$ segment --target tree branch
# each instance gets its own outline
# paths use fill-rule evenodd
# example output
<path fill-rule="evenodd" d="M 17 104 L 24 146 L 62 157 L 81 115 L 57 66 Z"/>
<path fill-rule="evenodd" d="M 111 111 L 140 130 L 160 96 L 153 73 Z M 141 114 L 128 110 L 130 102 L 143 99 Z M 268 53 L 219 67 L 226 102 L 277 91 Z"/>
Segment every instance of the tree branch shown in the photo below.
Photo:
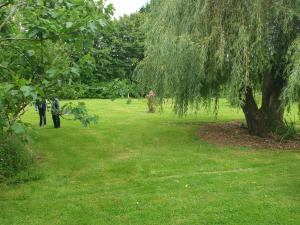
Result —
<path fill-rule="evenodd" d="M 2 68 L 10 71 L 10 69 L 0 64 L 0 68 Z"/>
<path fill-rule="evenodd" d="M 6 67 L 0 64 L 0 68 L 1 68 L 8 71 L 13 74 L 16 74 L 14 71 L 9 68 Z"/>
<path fill-rule="evenodd" d="M 0 32 L 4 26 L 17 11 L 19 8 L 26 4 L 26 2 L 18 2 L 20 3 L 16 4 L 16 6 L 11 10 L 9 14 L 0 25 Z"/>
<path fill-rule="evenodd" d="M 0 9 L 12 3 L 9 2 L 5 2 L 5 3 L 0 4 Z"/>
<path fill-rule="evenodd" d="M 37 39 L 23 38 L 19 38 L 15 37 L 17 38 L 0 38 L 0 42 L 11 41 L 40 41 Z"/>
<path fill-rule="evenodd" d="M 14 50 L 24 57 L 28 64 L 31 66 L 33 73 L 37 75 L 38 77 L 38 73 L 35 71 L 35 67 L 34 65 L 27 56 L 16 47 L 12 46 L 6 46 L 12 48 Z"/>

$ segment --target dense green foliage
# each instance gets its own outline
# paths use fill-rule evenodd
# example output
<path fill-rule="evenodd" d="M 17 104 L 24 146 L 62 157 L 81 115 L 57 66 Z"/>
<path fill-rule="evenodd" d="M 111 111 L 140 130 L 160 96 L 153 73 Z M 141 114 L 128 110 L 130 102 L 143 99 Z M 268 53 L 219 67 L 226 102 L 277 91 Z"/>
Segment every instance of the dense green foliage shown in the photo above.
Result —
<path fill-rule="evenodd" d="M 132 81 L 133 72 L 138 64 L 144 57 L 144 33 L 142 30 L 142 24 L 143 24 L 146 12 L 142 11 L 128 16 L 124 16 L 117 20 L 110 21 L 110 29 L 98 32 L 94 40 L 93 44 L 86 49 L 86 55 L 82 56 L 78 58 L 78 72 L 80 76 L 75 81 L 75 83 L 80 83 L 82 91 L 78 97 L 89 98 L 117 98 L 129 94 L 136 98 L 138 91 L 135 82 Z M 117 82 L 120 87 L 120 91 L 110 91 L 111 87 L 116 85 Z M 66 89 L 73 89 L 73 83 L 66 86 Z M 122 94 L 126 88 L 127 89 L 126 93 Z"/>
<path fill-rule="evenodd" d="M 132 97 L 140 97 L 142 92 L 139 87 L 137 83 L 131 80 L 125 79 L 116 78 L 109 81 L 109 80 L 91 84 L 92 85 L 85 84 L 81 82 L 71 84 L 62 86 L 62 87 L 58 93 L 59 96 L 64 99 L 92 98 L 109 99 L 123 98 L 129 94 Z"/>
<path fill-rule="evenodd" d="M 89 111 L 96 113 L 102 118 L 101 123 L 83 130 L 73 121 L 64 121 L 64 128 L 60 130 L 38 128 L 40 138 L 33 144 L 33 151 L 40 156 L 39 167 L 40 179 L 36 181 L 14 186 L 0 186 L 0 225 L 7 225 L 122 225 L 126 224 L 143 225 L 267 225 L 297 225 L 300 220 L 299 183 L 300 151 L 281 151 L 267 150 L 257 151 L 246 148 L 219 147 L 205 143 L 195 136 L 202 123 L 216 122 L 213 115 L 208 115 L 204 109 L 197 115 L 189 115 L 181 119 L 172 113 L 171 105 L 167 105 L 163 113 L 148 114 L 146 100 L 134 100 L 128 106 L 125 99 L 113 100 L 87 100 L 86 104 Z M 218 121 L 243 120 L 243 113 L 231 108 L 221 99 Z M 23 118 L 25 122 L 36 124 L 37 115 L 32 109 Z M 298 127 L 300 121 L 296 120 Z"/>
<path fill-rule="evenodd" d="M 7 139 L 0 139 L 0 183 L 6 181 L 21 172 L 29 169 L 33 167 L 35 163 L 34 160 L 33 153 L 29 151 L 28 152 L 27 146 L 16 138 L 11 138 Z"/>
<path fill-rule="evenodd" d="M 58 94 L 64 84 L 70 84 L 78 75 L 78 63 L 74 59 L 82 54 L 89 44 L 92 43 L 98 31 L 106 29 L 112 13 L 112 6 L 104 7 L 103 1 L 65 0 L 55 1 L 51 0 L 8 0 L 0 4 L 0 111 L 0 141 L 1 157 L 0 168 L 2 177 L 11 177 L 32 164 L 32 159 L 26 147 L 18 146 L 18 141 L 28 141 L 27 131 L 30 124 L 24 123 L 21 118 L 28 108 L 38 100 L 50 99 Z M 59 115 L 63 116 L 66 112 L 73 115 L 73 119 L 81 121 L 84 126 L 96 121 L 98 117 L 89 115 L 83 102 L 76 106 L 67 104 Z M 84 64 L 88 57 L 83 56 L 81 64 Z"/>
<path fill-rule="evenodd" d="M 144 9 L 139 12 L 128 16 L 124 16 L 115 21 L 107 17 L 107 26 L 97 31 L 92 39 L 88 41 L 85 40 L 84 47 L 81 51 L 76 54 L 72 54 L 71 58 L 73 66 L 71 72 L 75 74 L 69 82 L 63 83 L 59 92 L 59 96 L 66 99 L 83 98 L 114 98 L 123 97 L 128 94 L 134 97 L 139 96 L 139 91 L 136 84 L 132 79 L 133 73 L 137 65 L 144 57 L 144 33 L 142 29 L 142 25 L 147 11 Z M 116 85 L 119 86 L 119 91 L 113 90 Z"/>
<path fill-rule="evenodd" d="M 79 65 L 85 65 L 85 61 L 88 61 L 88 55 L 82 56 L 79 63 L 75 62 L 74 58 L 78 57 L 92 44 L 97 32 L 106 29 L 109 20 L 112 13 L 112 6 L 104 7 L 102 2 L 86 1 L 70 1 L 66 0 L 56 1 L 31 0 L 27 1 L 7 1 L 1 4 L 0 32 L 0 72 L 1 76 L 0 97 L 0 136 L 8 132 L 13 132 L 17 134 L 24 133 L 25 129 L 20 121 L 20 117 L 25 111 L 27 106 L 39 99 L 50 99 L 58 94 L 63 84 L 69 83 L 79 75 L 78 70 Z M 75 118 L 80 119 L 85 124 L 89 116 L 75 115 Z M 83 112 L 79 110 L 72 110 L 72 112 Z M 82 104 L 77 107 L 82 108 Z"/>
<path fill-rule="evenodd" d="M 112 32 L 101 35 L 101 33 L 98 37 L 98 42 L 95 49 L 94 56 L 96 60 L 96 77 L 91 81 L 96 82 L 110 80 L 118 78 L 121 79 L 131 79 L 133 71 L 139 61 L 143 58 L 144 52 L 144 34 L 142 31 L 141 26 L 144 21 L 145 13 L 137 13 L 130 16 L 124 16 L 117 20 L 113 21 L 112 28 Z"/>
<path fill-rule="evenodd" d="M 147 23 L 146 57 L 140 65 L 138 70 L 141 80 L 148 86 L 154 89 L 161 98 L 170 96 L 175 98 L 175 110 L 180 114 L 186 113 L 190 105 L 197 108 L 202 104 L 208 105 L 222 96 L 226 97 L 232 105 L 243 107 L 250 132 L 256 134 L 272 131 L 283 123 L 283 108 L 293 101 L 299 102 L 300 78 L 299 60 L 300 52 L 299 44 L 300 26 L 300 0 L 255 0 L 251 1 L 245 0 L 238 1 L 232 0 L 171 0 L 167 1 L 159 0 L 153 0 L 151 6 L 150 14 Z M 254 101 L 254 92 L 262 92 L 261 107 Z"/>

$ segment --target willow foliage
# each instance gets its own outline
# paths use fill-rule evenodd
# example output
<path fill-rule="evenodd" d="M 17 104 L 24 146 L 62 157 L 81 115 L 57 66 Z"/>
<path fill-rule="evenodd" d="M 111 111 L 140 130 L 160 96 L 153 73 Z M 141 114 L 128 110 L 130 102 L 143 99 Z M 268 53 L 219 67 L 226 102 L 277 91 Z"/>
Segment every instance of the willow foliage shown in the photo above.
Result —
<path fill-rule="evenodd" d="M 250 88 L 254 91 L 261 91 L 264 77 L 269 74 L 274 77 L 282 77 L 284 84 L 282 97 L 288 104 L 291 100 L 300 101 L 300 0 L 294 0 L 167 0 L 151 0 L 151 13 L 145 26 L 147 30 L 146 57 L 139 66 L 137 70 L 138 77 L 144 85 L 155 90 L 160 97 L 175 97 L 175 110 L 180 114 L 185 113 L 190 106 L 197 106 L 201 103 L 209 103 L 214 99 L 225 96 L 233 105 L 240 106 L 244 104 L 246 92 Z"/>

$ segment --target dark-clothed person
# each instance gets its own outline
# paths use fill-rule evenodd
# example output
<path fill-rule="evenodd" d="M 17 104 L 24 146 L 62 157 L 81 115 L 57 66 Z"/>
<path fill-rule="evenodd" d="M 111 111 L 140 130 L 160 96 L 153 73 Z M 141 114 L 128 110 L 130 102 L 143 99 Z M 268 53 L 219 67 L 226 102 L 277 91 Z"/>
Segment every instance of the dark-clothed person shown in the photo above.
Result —
<path fill-rule="evenodd" d="M 46 125 L 46 113 L 47 105 L 45 100 L 41 101 L 37 101 L 36 103 L 36 107 L 39 113 L 40 121 L 40 126 L 45 125 Z"/>
<path fill-rule="evenodd" d="M 53 98 L 52 101 L 52 105 L 51 109 L 53 124 L 54 124 L 54 128 L 60 128 L 60 106 L 59 99 L 57 98 Z"/>

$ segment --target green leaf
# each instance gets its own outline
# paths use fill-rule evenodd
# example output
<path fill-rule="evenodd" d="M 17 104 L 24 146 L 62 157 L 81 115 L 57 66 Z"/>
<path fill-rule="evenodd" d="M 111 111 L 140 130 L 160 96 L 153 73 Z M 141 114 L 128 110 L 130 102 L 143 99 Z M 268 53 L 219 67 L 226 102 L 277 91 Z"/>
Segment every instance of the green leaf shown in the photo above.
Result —
<path fill-rule="evenodd" d="M 9 66 L 9 62 L 5 61 L 1 62 L 1 65 L 5 67 L 8 67 Z"/>
<path fill-rule="evenodd" d="M 15 81 L 18 86 L 21 87 L 26 85 L 27 81 L 27 80 L 22 78 L 21 80 L 19 77 L 15 77 Z"/>
<path fill-rule="evenodd" d="M 105 20 L 101 19 L 99 19 L 99 23 L 101 27 L 105 27 L 107 23 L 106 22 Z"/>
<path fill-rule="evenodd" d="M 47 69 L 46 74 L 47 74 L 49 78 L 53 78 L 57 73 L 58 72 L 57 69 L 53 68 L 52 68 L 48 70 Z"/>
<path fill-rule="evenodd" d="M 51 16 L 54 20 L 57 16 L 56 12 L 52 11 L 50 11 L 48 12 L 50 16 Z"/>
<path fill-rule="evenodd" d="M 35 55 L 35 51 L 33 50 L 27 50 L 27 54 L 30 58 L 31 57 Z"/>
<path fill-rule="evenodd" d="M 97 28 L 94 21 L 90 21 L 88 25 L 89 30 L 94 33 L 95 33 Z"/>
<path fill-rule="evenodd" d="M 71 28 L 73 25 L 73 23 L 71 22 L 67 22 L 66 24 L 66 28 Z"/>
<path fill-rule="evenodd" d="M 25 133 L 26 132 L 26 128 L 25 125 L 24 125 L 20 123 L 14 123 L 11 127 L 11 129 L 15 134 L 20 135 Z"/>
<path fill-rule="evenodd" d="M 38 34 L 38 30 L 34 29 L 34 30 L 29 31 L 28 36 L 30 38 L 36 38 L 37 34 Z"/>
<path fill-rule="evenodd" d="M 19 92 L 18 90 L 11 90 L 10 93 L 10 95 L 15 96 L 17 96 Z"/>
<path fill-rule="evenodd" d="M 80 68 L 78 66 L 75 66 L 71 67 L 71 72 L 76 75 L 79 76 L 80 76 Z"/>
<path fill-rule="evenodd" d="M 23 92 L 23 94 L 25 97 L 32 96 L 33 92 L 32 94 L 33 90 L 34 89 L 30 86 L 23 86 L 19 89 Z"/>
<path fill-rule="evenodd" d="M 6 119 L 0 117 L 0 130 L 2 126 L 2 128 L 7 125 L 7 123 Z"/>

